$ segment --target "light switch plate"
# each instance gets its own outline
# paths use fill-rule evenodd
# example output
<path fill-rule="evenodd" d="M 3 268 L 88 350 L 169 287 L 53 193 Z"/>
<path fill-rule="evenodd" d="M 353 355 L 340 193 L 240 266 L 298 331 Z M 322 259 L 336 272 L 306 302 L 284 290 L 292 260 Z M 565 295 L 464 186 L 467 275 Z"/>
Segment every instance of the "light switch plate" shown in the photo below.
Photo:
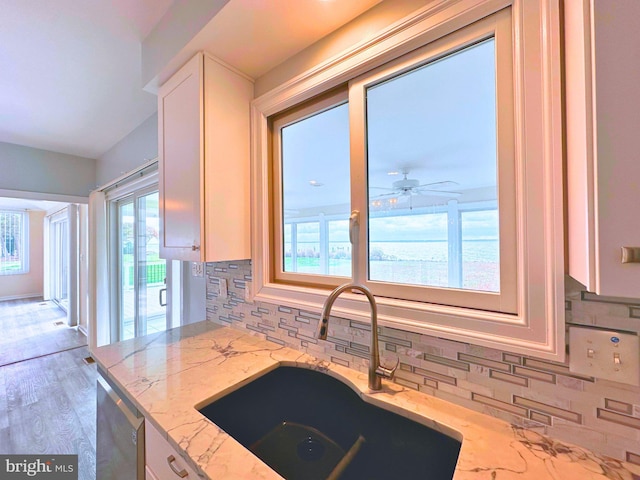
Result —
<path fill-rule="evenodd" d="M 640 385 L 640 337 L 634 334 L 579 326 L 569 326 L 569 343 L 570 371 L 576 373 L 617 382 L 633 385 Z"/>
<path fill-rule="evenodd" d="M 193 277 L 203 277 L 204 275 L 204 266 L 203 262 L 191 262 L 191 272 Z"/>

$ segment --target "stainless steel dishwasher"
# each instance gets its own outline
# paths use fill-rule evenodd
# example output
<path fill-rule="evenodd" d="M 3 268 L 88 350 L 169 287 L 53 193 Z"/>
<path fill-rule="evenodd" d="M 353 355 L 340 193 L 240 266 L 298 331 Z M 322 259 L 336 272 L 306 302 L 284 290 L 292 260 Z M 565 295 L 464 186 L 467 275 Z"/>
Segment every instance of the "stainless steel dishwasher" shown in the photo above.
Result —
<path fill-rule="evenodd" d="M 96 480 L 144 480 L 145 476 L 144 468 L 145 464 L 144 449 L 144 419 L 135 407 L 117 387 L 106 380 L 106 375 L 99 369 L 97 383 L 97 427 L 96 460 Z"/>

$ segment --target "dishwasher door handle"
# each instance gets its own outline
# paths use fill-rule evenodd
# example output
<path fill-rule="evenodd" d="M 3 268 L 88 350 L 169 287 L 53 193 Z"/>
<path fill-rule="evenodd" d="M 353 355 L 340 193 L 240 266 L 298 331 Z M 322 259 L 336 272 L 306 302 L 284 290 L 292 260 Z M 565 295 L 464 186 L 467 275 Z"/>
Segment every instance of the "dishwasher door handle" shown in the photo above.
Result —
<path fill-rule="evenodd" d="M 104 379 L 98 374 L 97 380 L 105 391 L 108 396 L 113 402 L 125 417 L 130 425 L 134 428 L 138 428 L 144 419 L 136 416 L 125 403 Z M 137 437 L 134 442 L 137 443 Z"/>

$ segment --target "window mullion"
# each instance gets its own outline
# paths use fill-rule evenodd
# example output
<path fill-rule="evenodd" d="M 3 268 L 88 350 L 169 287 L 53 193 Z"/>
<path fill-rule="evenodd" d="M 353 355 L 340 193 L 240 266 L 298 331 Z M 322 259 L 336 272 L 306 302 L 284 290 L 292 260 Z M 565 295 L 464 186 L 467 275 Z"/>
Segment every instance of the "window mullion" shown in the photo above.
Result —
<path fill-rule="evenodd" d="M 349 82 L 349 114 L 350 144 L 351 206 L 352 212 L 359 211 L 358 220 L 359 220 L 352 243 L 352 261 L 353 281 L 357 283 L 366 284 L 368 279 L 367 271 L 368 259 L 368 251 L 367 247 L 368 241 L 368 210 L 366 146 L 366 106 L 365 89 L 362 82 Z"/>
<path fill-rule="evenodd" d="M 462 288 L 462 237 L 460 213 L 457 200 L 449 200 L 447 206 L 448 258 L 448 286 L 454 288 Z"/>
<path fill-rule="evenodd" d="M 329 241 L 328 234 L 327 221 L 324 213 L 318 213 L 319 231 L 319 241 L 320 249 L 319 253 L 320 257 L 320 269 L 323 275 L 329 275 Z"/>
<path fill-rule="evenodd" d="M 298 224 L 297 222 L 293 222 L 289 225 L 291 225 L 291 267 L 293 271 L 297 271 L 298 258 L 297 254 L 298 248 L 297 234 Z"/>

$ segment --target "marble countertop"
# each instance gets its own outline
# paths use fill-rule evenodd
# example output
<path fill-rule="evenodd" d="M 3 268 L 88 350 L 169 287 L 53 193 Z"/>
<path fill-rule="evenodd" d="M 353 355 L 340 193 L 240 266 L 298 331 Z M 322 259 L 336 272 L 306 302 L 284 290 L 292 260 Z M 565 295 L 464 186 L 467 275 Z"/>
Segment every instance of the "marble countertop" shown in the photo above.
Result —
<path fill-rule="evenodd" d="M 298 366 L 320 370 L 342 380 L 356 390 L 364 400 L 413 419 L 463 441 L 454 477 L 455 480 L 533 479 L 584 480 L 595 479 L 640 480 L 640 467 L 597 455 L 585 449 L 560 442 L 499 420 L 383 380 L 383 391 L 373 392 L 367 388 L 367 375 L 338 365 L 318 360 L 306 354 L 227 327 L 221 327 L 205 321 L 163 332 L 98 348 L 92 353 L 95 359 L 111 380 L 125 392 L 149 421 L 155 425 L 184 459 L 204 478 L 236 480 L 241 479 L 277 479 L 282 478 L 250 452 L 196 410 L 257 377 L 281 365 Z"/>

